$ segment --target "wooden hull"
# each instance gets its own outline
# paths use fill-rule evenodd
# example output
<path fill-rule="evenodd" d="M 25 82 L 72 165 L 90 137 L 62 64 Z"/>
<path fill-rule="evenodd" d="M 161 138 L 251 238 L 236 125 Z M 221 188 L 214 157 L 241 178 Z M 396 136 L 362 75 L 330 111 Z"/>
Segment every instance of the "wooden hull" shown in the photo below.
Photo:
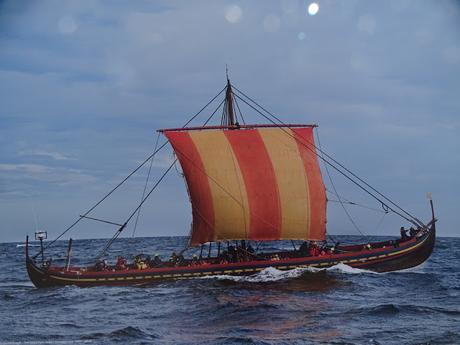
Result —
<path fill-rule="evenodd" d="M 392 245 L 387 242 L 375 243 L 371 244 L 374 249 L 364 249 L 364 246 L 339 247 L 348 250 L 342 253 L 325 255 L 288 258 L 277 261 L 267 260 L 256 260 L 244 262 L 220 264 L 205 264 L 193 266 L 177 267 L 167 267 L 138 270 L 133 269 L 121 271 L 86 271 L 81 268 L 73 267 L 66 271 L 63 267 L 51 267 L 46 269 L 37 265 L 28 255 L 28 246 L 26 246 L 26 264 L 28 273 L 31 280 L 36 287 L 44 287 L 74 285 L 84 287 L 107 285 L 140 285 L 169 280 L 188 279 L 198 277 L 221 275 L 247 275 L 256 273 L 268 267 L 272 267 L 282 270 L 311 267 L 316 268 L 327 268 L 342 263 L 353 267 L 380 272 L 385 272 L 406 269 L 419 265 L 430 257 L 435 243 L 435 226 L 434 221 L 427 232 L 417 238 Z"/>

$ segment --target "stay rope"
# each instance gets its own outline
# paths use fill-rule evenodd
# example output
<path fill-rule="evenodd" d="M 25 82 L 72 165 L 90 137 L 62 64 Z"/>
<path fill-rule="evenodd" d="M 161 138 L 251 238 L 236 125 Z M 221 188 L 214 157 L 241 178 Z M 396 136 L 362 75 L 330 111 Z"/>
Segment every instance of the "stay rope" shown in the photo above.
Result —
<path fill-rule="evenodd" d="M 33 256 L 34 259 L 43 253 L 47 249 L 72 229 L 84 218 L 111 195 L 123 184 L 132 176 L 138 171 L 157 153 L 165 147 L 169 143 L 166 140 L 160 147 L 151 154 L 137 167 L 103 197 L 90 208 L 81 216 L 76 220 L 54 239 L 41 249 L 37 254 Z M 216 95 L 204 106 L 185 123 L 182 127 L 183 128 L 190 124 L 193 120 L 199 116 L 204 109 L 205 109 L 212 103 L 227 89 L 227 85 L 220 90 L 220 92 Z"/>
<path fill-rule="evenodd" d="M 113 237 L 112 237 L 104 248 L 102 252 L 97 256 L 96 260 L 100 259 L 106 252 L 110 247 L 114 241 L 121 233 L 127 225 L 129 222 L 140 209 L 145 202 L 169 172 L 173 167 L 177 161 L 177 157 L 157 181 L 146 196 L 143 199 L 140 203 L 130 215 L 126 220 L 123 225 L 119 228 Z"/>
<path fill-rule="evenodd" d="M 99 260 L 106 253 L 113 243 L 119 236 L 136 212 L 137 212 L 138 216 L 143 203 L 148 199 L 148 198 L 172 168 L 176 166 L 176 162 L 179 160 L 176 157 L 172 163 L 155 184 L 150 191 L 145 197 L 143 196 L 141 201 L 138 207 L 134 211 L 128 218 L 125 222 L 122 227 L 120 227 L 97 257 L 96 260 Z M 204 123 L 203 126 L 204 126 L 211 120 L 214 115 L 222 105 L 224 102 L 223 100 L 216 108 Z M 200 112 L 208 106 L 212 101 L 200 110 Z M 160 134 L 160 131 L 158 134 L 157 141 Z M 217 95 L 213 100 L 219 96 Z M 222 91 L 218 94 L 222 93 L 223 89 Z M 185 127 L 188 123 L 187 124 L 182 127 Z M 144 191 L 145 193 L 145 188 Z"/>
<path fill-rule="evenodd" d="M 153 164 L 153 163 L 155 156 L 152 156 L 149 167 L 148 172 L 143 191 L 141 198 L 141 202 L 143 200 L 147 189 L 148 182 L 150 178 L 151 171 Z M 141 210 L 139 207 L 139 212 L 138 210 L 132 233 L 132 238 L 133 236 L 134 238 Z M 160 136 L 160 133 L 158 132 L 155 144 L 154 151 L 154 153 L 157 149 L 158 144 Z"/>
<path fill-rule="evenodd" d="M 412 224 L 419 226 L 425 227 L 424 223 L 408 212 L 400 207 L 400 206 L 384 195 L 348 169 L 328 154 L 320 149 L 312 143 L 309 143 L 310 147 L 300 138 L 293 135 L 283 128 L 281 128 L 284 132 L 319 157 L 323 161 L 368 194 L 390 210 Z M 280 125 L 287 126 L 284 122 L 264 108 L 237 88 L 238 87 L 232 86 L 236 91 L 248 100 L 247 101 L 236 93 L 235 96 L 270 122 L 278 126 Z M 394 206 L 395 207 L 391 207 L 381 199 L 382 198 Z M 317 151 L 322 153 L 322 156 L 318 155 Z M 373 192 L 366 188 L 366 187 L 370 188 Z M 395 210 L 396 207 L 400 211 Z M 378 194 L 379 196 L 375 195 L 374 193 Z M 250 103 L 251 101 L 255 106 Z M 266 113 L 265 115 L 262 111 Z"/>
<path fill-rule="evenodd" d="M 340 204 L 346 215 L 351 223 L 358 232 L 369 241 L 369 240 L 368 236 L 363 233 L 345 206 L 340 196 L 337 191 L 336 187 L 334 183 L 331 175 L 329 171 L 328 165 L 324 163 L 324 160 L 322 160 L 324 166 L 329 179 L 331 185 L 334 191 L 334 195 L 338 198 Z M 322 148 L 318 130 L 315 130 L 318 143 L 318 146 L 322 152 Z"/>

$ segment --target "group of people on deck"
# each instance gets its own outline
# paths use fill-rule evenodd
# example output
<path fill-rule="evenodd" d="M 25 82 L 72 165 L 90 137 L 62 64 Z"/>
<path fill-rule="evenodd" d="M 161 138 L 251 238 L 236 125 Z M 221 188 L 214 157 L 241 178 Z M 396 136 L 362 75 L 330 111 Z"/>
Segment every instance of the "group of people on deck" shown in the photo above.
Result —
<path fill-rule="evenodd" d="M 182 253 L 177 254 L 174 251 L 168 261 L 162 261 L 159 254 L 155 254 L 152 259 L 149 255 L 137 255 L 131 264 L 124 257 L 118 256 L 115 266 L 108 265 L 106 260 L 102 260 L 97 262 L 93 268 L 97 271 L 116 271 L 134 269 L 142 270 L 151 268 L 168 267 L 195 266 L 214 264 L 222 264 L 235 263 L 256 260 L 269 260 L 276 261 L 290 257 L 319 256 L 335 254 L 338 243 L 331 247 L 326 245 L 325 243 L 321 245 L 314 241 L 306 241 L 302 243 L 298 250 L 289 252 L 282 252 L 269 254 L 261 253 L 257 254 L 252 245 L 243 240 L 231 245 L 227 245 L 227 249 L 220 251 L 220 244 L 217 257 L 203 257 L 201 252 L 199 257 L 195 253 L 191 259 L 185 259 Z M 400 227 L 401 241 L 406 241 L 416 236 L 421 231 L 421 227 L 407 229 Z M 371 245 L 367 244 L 363 249 L 372 249 Z M 396 243 L 400 241 L 393 241 Z"/>
<path fill-rule="evenodd" d="M 414 237 L 418 234 L 421 229 L 419 226 L 416 230 L 413 226 L 408 229 L 403 228 L 405 227 L 401 227 L 400 230 L 401 237 L 401 241 L 405 241 L 410 239 Z M 406 233 L 409 232 L 409 235 Z"/>
<path fill-rule="evenodd" d="M 265 260 L 278 261 L 282 259 L 290 257 L 309 256 L 320 256 L 333 253 L 335 248 L 320 246 L 315 242 L 303 242 L 299 249 L 293 252 L 283 252 L 268 254 L 263 253 L 257 254 L 252 245 L 243 240 L 235 243 L 235 245 L 228 245 L 226 249 L 219 251 L 217 257 L 203 257 L 202 253 L 199 255 L 194 254 L 191 259 L 185 259 L 182 253 L 173 252 L 168 261 L 162 261 L 159 254 L 155 254 L 152 259 L 149 255 L 137 255 L 131 263 L 128 263 L 127 259 L 119 255 L 114 266 L 108 265 L 106 260 L 98 261 L 94 267 L 96 271 L 118 271 L 134 269 L 143 270 L 152 268 L 167 267 L 174 267 L 197 266 L 213 264 L 225 264 L 243 262 L 254 260 Z"/>
<path fill-rule="evenodd" d="M 331 254 L 334 252 L 335 248 L 336 247 L 332 247 L 320 246 L 314 241 L 310 242 L 303 242 L 299 248 L 298 253 L 301 256 L 322 256 L 327 254 Z"/>
<path fill-rule="evenodd" d="M 153 259 L 148 256 L 144 256 L 144 257 L 140 255 L 136 256 L 131 264 L 127 262 L 126 258 L 122 256 L 118 256 L 117 260 L 115 265 L 113 266 L 108 265 L 106 260 L 101 260 L 96 263 L 94 267 L 96 271 L 116 271 L 132 269 L 140 269 L 140 270 L 144 269 L 157 267 L 161 266 L 162 262 L 159 255 L 155 253 Z"/>

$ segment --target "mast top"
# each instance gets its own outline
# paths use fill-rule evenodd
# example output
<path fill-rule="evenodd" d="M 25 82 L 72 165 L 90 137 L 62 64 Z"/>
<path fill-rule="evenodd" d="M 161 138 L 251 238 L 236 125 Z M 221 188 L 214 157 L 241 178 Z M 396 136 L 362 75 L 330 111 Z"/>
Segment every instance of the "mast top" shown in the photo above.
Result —
<path fill-rule="evenodd" d="M 224 125 L 231 127 L 236 125 L 237 123 L 236 116 L 234 110 L 234 101 L 232 88 L 228 73 L 228 67 L 226 64 L 226 75 L 227 81 L 226 94 L 221 124 Z"/>

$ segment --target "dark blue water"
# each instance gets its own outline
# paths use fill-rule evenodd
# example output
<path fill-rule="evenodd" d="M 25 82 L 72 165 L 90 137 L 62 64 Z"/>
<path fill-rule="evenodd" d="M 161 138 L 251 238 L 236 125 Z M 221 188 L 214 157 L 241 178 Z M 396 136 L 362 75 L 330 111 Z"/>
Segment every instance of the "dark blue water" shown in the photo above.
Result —
<path fill-rule="evenodd" d="M 24 249 L 21 245 L 10 243 L 0 245 L 0 344 L 460 344 L 460 239 L 438 238 L 434 253 L 425 265 L 409 271 L 379 274 L 353 269 L 343 266 L 316 272 L 304 271 L 285 272 L 269 269 L 254 276 L 240 278 L 222 277 L 163 283 L 146 287 L 106 287 L 84 288 L 72 287 L 37 289 L 29 282 L 24 266 Z M 184 238 L 121 239 L 113 248 L 112 255 L 144 252 L 165 254 L 183 248 Z M 101 240 L 82 240 L 74 242 L 74 263 L 85 264 L 105 242 Z M 62 242 L 55 247 L 63 261 L 66 243 Z M 352 238 L 341 237 L 343 242 Z"/>

